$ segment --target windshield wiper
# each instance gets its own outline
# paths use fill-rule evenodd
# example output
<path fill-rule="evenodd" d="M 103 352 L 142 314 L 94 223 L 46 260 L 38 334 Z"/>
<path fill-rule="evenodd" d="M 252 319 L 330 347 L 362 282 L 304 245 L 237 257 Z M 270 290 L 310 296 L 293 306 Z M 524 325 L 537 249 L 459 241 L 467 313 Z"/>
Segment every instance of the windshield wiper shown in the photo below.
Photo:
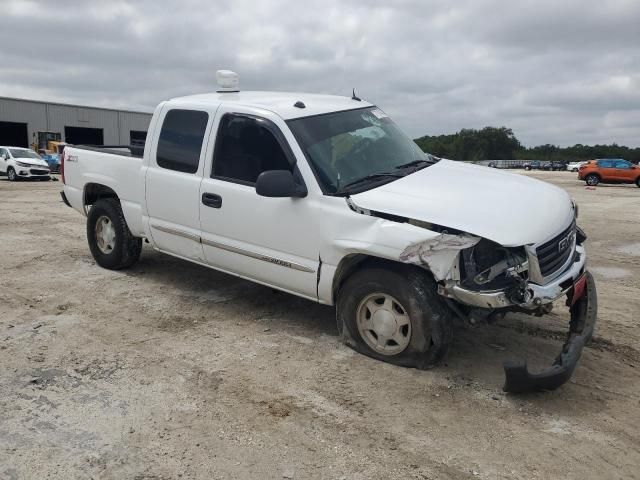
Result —
<path fill-rule="evenodd" d="M 380 178 L 388 177 L 395 178 L 401 178 L 405 176 L 404 174 L 393 172 L 383 172 L 379 173 L 370 174 L 366 176 L 356 180 L 348 183 L 342 186 L 336 193 L 345 193 L 345 190 L 358 184 L 373 180 Z"/>
<path fill-rule="evenodd" d="M 398 169 L 402 169 L 416 166 L 417 167 L 421 167 L 429 165 L 436 163 L 434 160 L 428 159 L 430 160 L 422 159 L 420 160 L 415 160 L 405 164 L 399 165 L 394 168 Z"/>

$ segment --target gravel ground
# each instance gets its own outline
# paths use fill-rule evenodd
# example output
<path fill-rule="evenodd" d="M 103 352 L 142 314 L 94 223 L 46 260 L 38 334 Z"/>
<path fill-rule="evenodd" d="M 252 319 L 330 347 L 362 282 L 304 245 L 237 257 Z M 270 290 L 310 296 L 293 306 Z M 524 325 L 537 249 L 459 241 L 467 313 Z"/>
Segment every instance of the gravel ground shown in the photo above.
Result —
<path fill-rule="evenodd" d="M 569 172 L 531 172 L 535 176 L 566 188 L 580 205 L 580 223 L 588 235 L 589 264 L 598 284 L 600 316 L 595 339 L 585 352 L 571 382 L 554 392 L 515 396 L 503 394 L 501 362 L 508 358 L 527 358 L 533 365 L 549 365 L 560 348 L 568 317 L 562 308 L 541 319 L 513 315 L 494 325 L 459 331 L 445 364 L 428 371 L 399 368 L 360 356 L 337 341 L 334 310 L 158 253 L 145 246 L 140 262 L 130 270 L 113 273 L 94 264 L 86 243 L 84 218 L 59 202 L 60 183 L 9 182 L 0 177 L 0 241 L 2 248 L 0 291 L 0 479 L 44 478 L 149 479 L 199 478 L 322 479 L 595 478 L 640 478 L 640 348 L 639 344 L 640 276 L 640 189 L 634 186 L 600 186 L 590 191 Z"/>

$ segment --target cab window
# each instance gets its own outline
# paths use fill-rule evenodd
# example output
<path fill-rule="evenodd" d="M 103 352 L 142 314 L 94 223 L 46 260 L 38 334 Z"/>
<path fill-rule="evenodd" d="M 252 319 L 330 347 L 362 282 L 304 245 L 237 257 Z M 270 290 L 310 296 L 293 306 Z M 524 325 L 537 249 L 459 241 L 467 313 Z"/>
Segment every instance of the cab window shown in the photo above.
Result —
<path fill-rule="evenodd" d="M 210 177 L 250 185 L 254 185 L 260 173 L 269 170 L 286 170 L 293 171 L 293 162 L 289 161 L 289 156 L 283 147 L 285 142 L 283 137 L 281 142 L 275 137 L 282 135 L 274 124 L 265 119 L 242 114 L 225 114 L 221 120 L 217 135 L 212 172 Z"/>
<path fill-rule="evenodd" d="M 165 116 L 159 137 L 156 158 L 159 167 L 186 173 L 195 173 L 198 169 L 199 161 L 209 114 L 203 111 L 173 109 L 169 111 Z"/>

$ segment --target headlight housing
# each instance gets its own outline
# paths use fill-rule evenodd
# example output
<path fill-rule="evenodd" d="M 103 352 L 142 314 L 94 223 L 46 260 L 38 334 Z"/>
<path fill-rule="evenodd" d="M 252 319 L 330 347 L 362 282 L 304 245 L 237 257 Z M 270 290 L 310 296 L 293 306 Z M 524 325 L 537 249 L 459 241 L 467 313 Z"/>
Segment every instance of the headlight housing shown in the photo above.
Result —
<path fill-rule="evenodd" d="M 462 251 L 461 260 L 461 286 L 473 290 L 497 290 L 507 288 L 517 283 L 518 279 L 523 281 L 528 278 L 528 260 L 524 247 L 510 248 L 504 247 L 483 238 L 477 245 Z"/>
<path fill-rule="evenodd" d="M 22 167 L 32 167 L 33 165 L 28 163 L 17 161 L 15 161 L 16 165 Z"/>

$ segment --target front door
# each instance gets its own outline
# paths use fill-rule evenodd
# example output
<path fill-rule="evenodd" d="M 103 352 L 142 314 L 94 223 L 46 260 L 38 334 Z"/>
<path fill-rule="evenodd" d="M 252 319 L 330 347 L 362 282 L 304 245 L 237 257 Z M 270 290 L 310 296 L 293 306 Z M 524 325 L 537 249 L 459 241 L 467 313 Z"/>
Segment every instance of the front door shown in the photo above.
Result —
<path fill-rule="evenodd" d="M 613 163 L 614 171 L 615 181 L 625 183 L 630 183 L 634 180 L 632 177 L 633 172 L 631 163 L 625 160 L 614 160 L 614 165 Z"/>
<path fill-rule="evenodd" d="M 289 170 L 298 175 L 295 158 L 290 150 L 280 127 L 286 128 L 285 123 L 274 116 L 270 119 L 253 115 L 239 107 L 234 108 L 221 106 L 213 129 L 217 134 L 209 171 L 205 172 L 200 191 L 200 208 L 201 236 L 206 261 L 216 268 L 313 299 L 317 299 L 317 279 L 319 263 L 319 237 L 314 216 L 317 212 L 311 209 L 308 198 L 270 198 L 259 196 L 254 187 L 259 173 L 268 170 Z"/>

